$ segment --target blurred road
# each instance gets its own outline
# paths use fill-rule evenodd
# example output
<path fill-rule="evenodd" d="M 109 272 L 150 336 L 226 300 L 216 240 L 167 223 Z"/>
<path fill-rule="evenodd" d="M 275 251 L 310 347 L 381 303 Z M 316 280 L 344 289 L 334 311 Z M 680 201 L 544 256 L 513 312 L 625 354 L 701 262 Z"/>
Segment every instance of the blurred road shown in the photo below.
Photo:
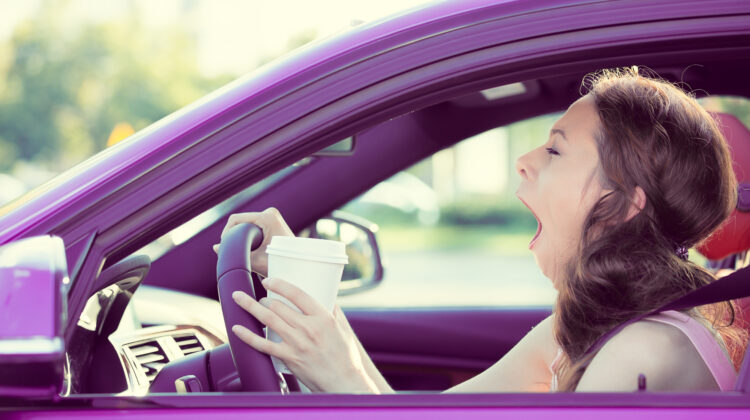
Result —
<path fill-rule="evenodd" d="M 338 302 L 342 307 L 410 307 L 441 306 L 551 306 L 557 294 L 549 280 L 543 276 L 532 256 L 508 256 L 479 251 L 416 251 L 384 254 L 385 276 L 383 283 L 375 289 L 349 296 L 339 297 Z"/>

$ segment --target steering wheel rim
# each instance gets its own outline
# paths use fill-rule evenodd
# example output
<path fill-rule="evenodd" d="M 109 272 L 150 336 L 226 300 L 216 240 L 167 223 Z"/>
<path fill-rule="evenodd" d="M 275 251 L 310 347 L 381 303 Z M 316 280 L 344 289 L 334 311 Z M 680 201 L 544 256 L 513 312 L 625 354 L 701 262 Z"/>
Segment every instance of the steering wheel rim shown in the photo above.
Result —
<path fill-rule="evenodd" d="M 282 379 L 273 366 L 270 356 L 256 350 L 245 343 L 231 331 L 233 325 L 242 325 L 257 335 L 264 336 L 263 326 L 260 322 L 234 302 L 231 296 L 234 291 L 241 290 L 256 299 L 251 274 L 251 264 L 250 251 L 255 249 L 262 243 L 263 235 L 262 230 L 254 224 L 243 223 L 232 227 L 222 238 L 218 253 L 217 272 L 218 292 L 233 361 L 239 375 L 243 392 L 281 392 Z"/>

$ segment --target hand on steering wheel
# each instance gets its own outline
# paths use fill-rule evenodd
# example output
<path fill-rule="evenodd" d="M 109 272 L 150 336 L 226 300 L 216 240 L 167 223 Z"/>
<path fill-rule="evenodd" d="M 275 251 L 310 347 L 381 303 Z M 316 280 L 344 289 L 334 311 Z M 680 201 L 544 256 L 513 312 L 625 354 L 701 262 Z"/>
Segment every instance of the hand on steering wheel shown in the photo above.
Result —
<path fill-rule="evenodd" d="M 232 330 L 240 339 L 254 349 L 281 359 L 297 378 L 313 391 L 322 392 L 361 393 L 377 393 L 377 387 L 367 374 L 362 361 L 356 339 L 340 308 L 336 305 L 332 314 L 310 296 L 294 285 L 281 279 L 264 279 L 263 286 L 267 289 L 285 297 L 302 311 L 302 314 L 283 302 L 275 299 L 263 298 L 259 302 L 242 292 L 236 292 L 232 295 L 237 304 L 277 333 L 284 342 L 276 343 L 242 326 L 236 325 Z"/>
<path fill-rule="evenodd" d="M 230 215 L 221 235 L 222 239 L 231 228 L 239 224 L 246 223 L 250 223 L 260 227 L 263 233 L 263 239 L 259 246 L 251 252 L 252 267 L 253 271 L 267 278 L 268 270 L 268 261 L 266 252 L 266 248 L 270 242 L 273 236 L 295 236 L 276 208 L 271 207 L 261 212 L 256 212 L 238 213 Z M 219 253 L 220 245 L 217 244 L 213 246 L 215 252 Z"/>
<path fill-rule="evenodd" d="M 243 391 L 252 391 L 279 392 L 281 388 L 281 379 L 275 370 L 269 357 L 264 354 L 246 346 L 230 329 L 235 325 L 242 325 L 257 334 L 262 334 L 263 325 L 237 305 L 232 298 L 232 293 L 239 290 L 243 292 L 254 299 L 256 295 L 253 287 L 251 273 L 251 250 L 256 248 L 261 244 L 263 237 L 261 229 L 254 224 L 241 224 L 231 228 L 223 235 L 220 248 L 218 252 L 217 273 L 218 292 L 233 361 L 239 374 Z"/>
<path fill-rule="evenodd" d="M 270 208 L 263 212 L 232 214 L 223 232 L 220 246 L 213 246 L 219 255 L 218 271 L 220 300 L 233 358 L 245 391 L 278 391 L 278 377 L 266 353 L 282 359 L 293 373 L 312 390 L 332 392 L 376 392 L 377 388 L 365 371 L 355 336 L 342 311 L 336 306 L 333 315 L 311 297 L 295 286 L 281 279 L 266 279 L 262 286 L 285 297 L 300 309 L 302 314 L 278 300 L 263 298 L 259 303 L 250 278 L 251 263 L 253 271 L 266 275 L 268 271 L 268 261 L 265 249 L 273 236 L 295 236 L 276 209 Z M 276 331 L 282 339 L 282 344 L 266 340 L 262 323 Z"/>

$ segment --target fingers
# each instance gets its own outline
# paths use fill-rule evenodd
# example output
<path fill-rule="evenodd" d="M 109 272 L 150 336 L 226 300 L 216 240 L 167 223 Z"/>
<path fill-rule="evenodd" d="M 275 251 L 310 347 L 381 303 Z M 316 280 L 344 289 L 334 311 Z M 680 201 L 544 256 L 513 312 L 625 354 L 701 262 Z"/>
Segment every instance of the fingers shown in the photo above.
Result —
<path fill-rule="evenodd" d="M 290 326 L 294 328 L 298 328 L 302 326 L 304 322 L 303 319 L 303 315 L 298 311 L 280 300 L 266 297 L 259 300 L 259 303 L 267 308 L 276 314 Z"/>
<path fill-rule="evenodd" d="M 292 337 L 292 329 L 288 323 L 271 310 L 258 302 L 254 299 L 245 293 L 240 291 L 234 291 L 232 295 L 233 300 L 241 307 L 253 316 L 259 321 L 276 332 L 284 339 Z"/>
<path fill-rule="evenodd" d="M 298 308 L 306 315 L 318 315 L 327 313 L 327 311 L 316 301 L 308 294 L 296 286 L 288 282 L 281 279 L 267 278 L 262 283 L 265 288 L 278 294 L 286 298 Z"/>
<path fill-rule="evenodd" d="M 257 350 L 266 354 L 274 356 L 281 359 L 287 359 L 288 355 L 283 344 L 273 342 L 254 333 L 245 327 L 240 325 L 234 325 L 232 328 L 232 332 L 245 343 Z"/>
<path fill-rule="evenodd" d="M 253 223 L 260 227 L 263 231 L 265 236 L 274 236 L 278 235 L 293 236 L 293 234 L 281 215 L 281 213 L 275 208 L 271 207 L 261 212 L 256 212 L 238 213 L 230 215 L 221 235 L 223 237 L 226 232 L 234 226 L 243 223 Z"/>
<path fill-rule="evenodd" d="M 222 239 L 226 233 L 233 227 L 241 223 L 253 223 L 257 225 L 265 231 L 265 228 L 257 223 L 258 220 L 262 214 L 257 212 L 250 212 L 246 213 L 238 213 L 230 215 L 226 224 L 221 234 Z"/>

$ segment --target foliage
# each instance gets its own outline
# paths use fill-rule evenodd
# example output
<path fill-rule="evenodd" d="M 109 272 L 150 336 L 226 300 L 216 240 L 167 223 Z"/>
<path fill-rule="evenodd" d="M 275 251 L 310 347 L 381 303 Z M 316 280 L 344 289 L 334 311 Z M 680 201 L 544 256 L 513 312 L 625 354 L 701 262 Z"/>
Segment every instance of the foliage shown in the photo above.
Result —
<path fill-rule="evenodd" d="M 55 171 L 61 171 L 104 148 L 111 130 L 119 123 L 128 123 L 138 130 L 144 127 L 229 81 L 229 77 L 208 78 L 200 75 L 197 70 L 195 41 L 183 27 L 162 27 L 157 37 L 149 36 L 134 13 L 122 20 L 102 23 L 84 22 L 74 27 L 56 18 L 64 3 L 49 2 L 40 14 L 18 26 L 7 44 L 0 46 L 0 77 L 0 172 L 11 170 L 17 161 L 37 161 Z"/>
<path fill-rule="evenodd" d="M 431 227 L 413 225 L 415 226 L 381 226 L 381 230 L 377 234 L 377 240 L 382 252 L 387 253 L 410 252 L 457 251 L 478 251 L 500 255 L 528 255 L 528 243 L 534 235 L 535 230 L 512 232 L 502 226 L 473 226 L 439 225 Z"/>
<path fill-rule="evenodd" d="M 491 225 L 503 227 L 509 231 L 535 231 L 537 223 L 531 212 L 521 204 L 513 202 L 497 202 L 485 199 L 476 198 L 469 200 L 463 200 L 441 207 L 441 224 L 450 225 Z"/>

